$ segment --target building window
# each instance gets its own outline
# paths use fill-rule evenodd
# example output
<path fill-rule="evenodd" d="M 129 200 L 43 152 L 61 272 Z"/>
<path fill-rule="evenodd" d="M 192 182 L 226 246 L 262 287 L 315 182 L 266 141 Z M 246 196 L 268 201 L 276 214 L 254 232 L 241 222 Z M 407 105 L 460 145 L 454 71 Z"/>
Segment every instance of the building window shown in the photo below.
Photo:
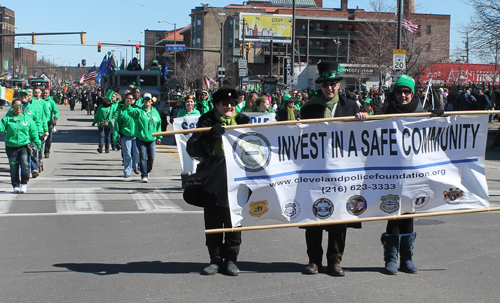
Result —
<path fill-rule="evenodd" d="M 304 24 L 302 24 L 301 28 L 303 29 L 301 30 L 306 30 L 306 25 Z"/>
<path fill-rule="evenodd" d="M 160 41 L 161 41 L 161 35 L 155 35 L 155 43 L 156 43 Z"/>
<path fill-rule="evenodd" d="M 431 25 L 428 25 L 427 28 L 427 34 L 431 34 L 432 30 L 431 29 Z"/>
<path fill-rule="evenodd" d="M 201 38 L 197 38 L 196 41 L 196 45 L 197 47 L 201 47 Z"/>
<path fill-rule="evenodd" d="M 427 46 L 427 51 L 429 51 L 430 53 L 431 49 L 431 45 L 430 42 Z"/>
<path fill-rule="evenodd" d="M 324 32 L 325 31 L 328 31 L 329 29 L 328 23 L 327 25 L 326 23 L 323 27 Z"/>
<path fill-rule="evenodd" d="M 233 30 L 234 24 L 234 20 L 230 19 L 229 22 L 228 28 L 229 30 Z"/>
<path fill-rule="evenodd" d="M 321 46 L 321 41 L 319 40 L 316 41 L 316 46 L 319 47 Z"/>
<path fill-rule="evenodd" d="M 344 29 L 344 24 L 343 23 L 339 23 L 338 26 L 339 31 L 345 30 Z"/>
<path fill-rule="evenodd" d="M 309 46 L 312 47 L 313 45 L 313 41 L 311 40 L 309 40 Z"/>
<path fill-rule="evenodd" d="M 314 24 L 315 23 L 311 22 L 309 24 L 309 30 L 314 30 Z"/>
<path fill-rule="evenodd" d="M 352 24 L 348 24 L 348 31 L 353 31 L 353 25 Z"/>
<path fill-rule="evenodd" d="M 319 23 L 316 23 L 316 30 L 319 31 L 321 30 L 321 23 L 317 22 Z"/>
<path fill-rule="evenodd" d="M 229 47 L 233 47 L 233 39 L 228 39 Z"/>

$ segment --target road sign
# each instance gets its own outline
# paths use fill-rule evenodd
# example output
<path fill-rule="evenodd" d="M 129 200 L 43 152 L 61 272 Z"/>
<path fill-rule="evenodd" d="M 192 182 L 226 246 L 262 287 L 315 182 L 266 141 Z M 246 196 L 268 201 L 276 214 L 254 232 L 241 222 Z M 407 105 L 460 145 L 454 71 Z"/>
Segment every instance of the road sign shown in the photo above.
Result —
<path fill-rule="evenodd" d="M 185 51 L 185 45 L 181 44 L 166 44 L 165 46 L 165 50 L 168 51 Z"/>
<path fill-rule="evenodd" d="M 247 67 L 247 60 L 243 60 L 242 59 L 238 60 L 238 68 L 241 69 L 246 69 Z"/>
<path fill-rule="evenodd" d="M 240 67 L 239 72 L 239 76 L 242 77 L 246 77 L 247 75 L 247 71 L 245 67 L 245 69 L 241 69 Z"/>
<path fill-rule="evenodd" d="M 224 78 L 226 77 L 225 72 L 225 68 L 223 67 L 219 67 L 218 70 L 218 77 L 220 78 Z"/>
<path fill-rule="evenodd" d="M 393 69 L 402 71 L 406 70 L 406 50 L 402 49 L 394 49 L 393 52 Z"/>

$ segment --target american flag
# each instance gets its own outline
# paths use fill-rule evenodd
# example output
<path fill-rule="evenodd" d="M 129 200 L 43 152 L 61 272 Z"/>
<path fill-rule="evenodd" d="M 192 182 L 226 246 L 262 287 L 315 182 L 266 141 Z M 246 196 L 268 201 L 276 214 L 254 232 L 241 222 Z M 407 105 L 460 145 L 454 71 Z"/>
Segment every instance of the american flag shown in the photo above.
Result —
<path fill-rule="evenodd" d="M 211 89 L 210 88 L 211 85 L 215 85 L 217 84 L 214 80 L 209 77 L 205 76 L 204 78 L 206 87 L 207 89 Z"/>
<path fill-rule="evenodd" d="M 93 70 L 88 71 L 82 75 L 79 82 L 82 83 L 91 81 L 95 81 L 98 73 L 95 69 L 91 69 Z"/>
<path fill-rule="evenodd" d="M 412 33 L 415 34 L 418 32 L 418 23 L 412 22 L 406 19 L 403 19 L 402 26 Z"/>

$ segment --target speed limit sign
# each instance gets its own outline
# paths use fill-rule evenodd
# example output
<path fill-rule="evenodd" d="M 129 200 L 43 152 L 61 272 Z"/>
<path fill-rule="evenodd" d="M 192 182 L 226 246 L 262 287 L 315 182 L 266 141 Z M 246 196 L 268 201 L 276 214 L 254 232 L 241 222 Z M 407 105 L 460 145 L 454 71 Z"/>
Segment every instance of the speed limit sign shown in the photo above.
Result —
<path fill-rule="evenodd" d="M 394 49 L 393 52 L 393 69 L 395 70 L 399 70 L 403 71 L 406 70 L 406 50 L 400 49 Z"/>

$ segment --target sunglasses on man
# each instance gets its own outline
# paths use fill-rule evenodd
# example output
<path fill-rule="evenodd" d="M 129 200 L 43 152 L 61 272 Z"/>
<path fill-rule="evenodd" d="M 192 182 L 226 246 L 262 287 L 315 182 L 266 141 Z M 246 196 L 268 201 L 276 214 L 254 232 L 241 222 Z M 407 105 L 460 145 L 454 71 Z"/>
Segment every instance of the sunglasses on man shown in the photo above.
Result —
<path fill-rule="evenodd" d="M 225 101 L 221 101 L 222 105 L 224 106 L 228 106 L 230 104 L 234 107 L 236 103 L 234 100 L 223 100 Z"/>
<path fill-rule="evenodd" d="M 406 95 L 412 94 L 412 90 L 410 89 L 399 89 L 397 90 L 396 90 L 393 92 L 397 95 L 402 95 L 404 93 Z"/>
<path fill-rule="evenodd" d="M 15 108 L 22 108 L 23 105 L 21 104 L 13 104 L 12 107 Z"/>

